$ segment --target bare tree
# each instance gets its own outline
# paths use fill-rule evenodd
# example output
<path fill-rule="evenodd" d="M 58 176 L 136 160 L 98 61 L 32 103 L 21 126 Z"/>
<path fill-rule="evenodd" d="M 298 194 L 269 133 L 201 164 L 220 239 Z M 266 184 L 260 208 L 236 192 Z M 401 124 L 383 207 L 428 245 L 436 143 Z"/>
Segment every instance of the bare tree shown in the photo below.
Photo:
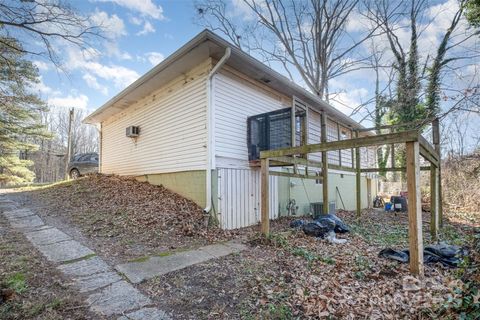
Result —
<path fill-rule="evenodd" d="M 357 32 L 354 37 L 347 30 L 349 20 L 360 4 L 358 0 L 339 0 L 335 1 L 321 0 L 298 1 L 294 0 L 283 1 L 273 0 L 260 1 L 256 0 L 240 0 L 240 4 L 249 11 L 244 14 L 252 16 L 245 19 L 237 19 L 230 14 L 232 10 L 223 0 L 205 0 L 195 4 L 198 14 L 200 23 L 210 29 L 222 32 L 236 45 L 244 50 L 262 56 L 264 61 L 272 63 L 280 63 L 293 80 L 296 73 L 311 91 L 325 100 L 329 100 L 329 80 L 336 78 L 354 70 L 365 67 L 362 63 L 366 58 L 359 55 L 358 47 L 376 33 L 376 26 L 361 34 Z"/>
<path fill-rule="evenodd" d="M 58 54 L 57 41 L 69 43 L 82 48 L 88 48 L 94 40 L 101 36 L 102 27 L 92 23 L 88 17 L 85 17 L 75 11 L 68 3 L 58 0 L 34 0 L 22 1 L 8 0 L 0 2 L 0 43 L 11 51 L 31 55 L 44 57 L 48 59 L 58 67 L 61 67 L 61 59 Z M 9 63 L 8 56 L 4 52 L 0 52 L 0 58 L 4 61 L 1 63 Z M 19 45 L 12 45 L 11 38 L 15 38 Z"/>
<path fill-rule="evenodd" d="M 64 176 L 67 150 L 68 127 L 69 117 L 67 108 L 54 107 L 50 107 L 48 111 L 43 112 L 41 116 L 43 125 L 50 131 L 54 133 L 53 138 L 51 139 L 40 138 L 33 142 L 39 146 L 38 151 L 31 153 L 29 159 L 34 161 L 34 169 L 36 178 L 35 182 L 52 182 L 62 180 Z M 86 111 L 81 109 L 74 109 L 75 116 L 72 125 L 72 155 L 84 153 L 98 152 L 98 131 L 95 126 L 84 124 L 80 121 L 86 116 Z"/>

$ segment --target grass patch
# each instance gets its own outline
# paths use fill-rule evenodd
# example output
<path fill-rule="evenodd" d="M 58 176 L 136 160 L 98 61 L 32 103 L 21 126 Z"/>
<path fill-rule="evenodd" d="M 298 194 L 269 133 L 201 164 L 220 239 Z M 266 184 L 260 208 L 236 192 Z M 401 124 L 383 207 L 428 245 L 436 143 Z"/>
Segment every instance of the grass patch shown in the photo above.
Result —
<path fill-rule="evenodd" d="M 156 254 L 156 256 L 161 257 L 166 257 L 171 255 L 175 253 L 176 252 L 172 252 L 166 251 L 167 252 L 163 252 Z"/>
<path fill-rule="evenodd" d="M 97 254 L 93 253 L 91 254 L 90 254 L 80 258 L 69 260 L 64 262 L 63 264 L 70 264 L 85 260 L 87 260 L 91 258 L 97 256 L 95 255 Z"/>
<path fill-rule="evenodd" d="M 8 276 L 7 275 L 6 282 L 7 287 L 13 290 L 17 293 L 20 294 L 26 291 L 27 289 L 26 278 L 25 274 L 21 273 L 22 272 L 17 272 L 12 275 Z"/>
<path fill-rule="evenodd" d="M 388 226 L 388 228 L 380 224 L 370 223 L 366 224 L 361 221 L 357 222 L 350 222 L 350 227 L 352 232 L 361 236 L 364 240 L 370 244 L 384 246 L 396 246 L 403 245 L 403 246 L 408 244 L 408 230 L 406 226 Z"/>
<path fill-rule="evenodd" d="M 135 262 L 139 262 L 139 263 L 148 261 L 150 258 L 150 256 L 143 256 L 141 257 L 140 257 L 128 260 L 128 262 L 135 263 Z"/>

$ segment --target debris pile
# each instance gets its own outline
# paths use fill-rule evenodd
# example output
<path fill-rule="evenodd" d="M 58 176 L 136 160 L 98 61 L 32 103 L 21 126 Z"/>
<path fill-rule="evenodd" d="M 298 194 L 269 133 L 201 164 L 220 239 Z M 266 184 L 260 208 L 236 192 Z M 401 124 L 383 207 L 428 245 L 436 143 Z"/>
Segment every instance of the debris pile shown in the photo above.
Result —
<path fill-rule="evenodd" d="M 159 244 L 166 247 L 179 247 L 198 240 L 200 245 L 213 241 L 230 238 L 229 234 L 217 228 L 206 228 L 203 210 L 195 203 L 173 192 L 162 186 L 153 185 L 147 182 L 141 182 L 132 177 L 96 174 L 32 192 L 33 198 L 37 201 L 33 205 L 42 207 L 47 215 L 59 215 L 80 226 L 87 235 L 94 237 L 117 239 L 125 238 L 125 242 L 131 243 L 135 242 L 157 248 Z"/>
<path fill-rule="evenodd" d="M 468 255 L 467 250 L 461 247 L 453 245 L 449 245 L 445 243 L 437 244 L 426 246 L 423 253 L 424 259 L 424 263 L 429 264 L 440 263 L 447 267 L 458 267 L 462 261 L 464 257 Z M 378 257 L 383 257 L 389 259 L 398 261 L 404 263 L 409 263 L 409 250 L 396 250 L 389 248 L 381 250 Z"/>
<path fill-rule="evenodd" d="M 306 235 L 319 238 L 324 239 L 332 243 L 336 243 L 338 244 L 347 242 L 343 239 L 336 239 L 336 233 L 346 233 L 350 231 L 349 227 L 339 218 L 335 215 L 331 214 L 322 215 L 316 219 L 310 222 L 303 220 L 293 220 L 290 225 L 291 228 L 301 228 Z"/>

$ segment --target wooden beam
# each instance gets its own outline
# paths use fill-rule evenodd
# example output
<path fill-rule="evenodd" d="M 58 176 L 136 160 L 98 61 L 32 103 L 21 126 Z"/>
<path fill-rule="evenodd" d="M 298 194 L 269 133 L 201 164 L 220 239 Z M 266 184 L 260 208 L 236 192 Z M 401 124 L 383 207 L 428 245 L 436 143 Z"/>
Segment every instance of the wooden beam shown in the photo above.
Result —
<path fill-rule="evenodd" d="M 392 143 L 391 146 L 391 160 L 390 158 L 391 163 L 391 167 L 394 168 L 396 166 L 395 161 L 395 144 Z M 392 176 L 392 180 L 395 182 L 397 180 L 397 176 L 395 172 L 393 172 Z M 390 130 L 390 133 L 394 133 L 394 131 L 392 127 Z"/>
<path fill-rule="evenodd" d="M 422 218 L 422 216 L 420 185 L 420 175 L 419 152 L 419 142 L 406 142 L 406 149 L 407 181 L 408 200 L 409 240 L 410 262 L 410 270 L 412 274 L 424 277 L 423 254 Z"/>
<path fill-rule="evenodd" d="M 360 217 L 361 213 L 361 164 L 360 149 L 358 146 L 356 149 L 355 147 L 356 177 L 356 213 L 357 217 Z M 358 132 L 355 133 L 357 140 L 358 138 Z"/>
<path fill-rule="evenodd" d="M 440 127 L 439 120 L 437 117 L 432 123 L 432 139 L 434 148 L 438 155 L 438 167 L 437 165 L 438 171 L 438 215 L 439 223 L 440 227 L 443 227 L 443 203 L 442 184 L 442 180 L 441 157 L 440 134 Z"/>
<path fill-rule="evenodd" d="M 362 132 L 375 131 L 373 130 L 390 129 L 401 128 L 406 126 L 417 125 L 420 127 L 434 121 L 434 118 L 428 118 L 426 119 L 416 120 L 411 122 L 395 124 L 391 125 L 384 125 L 373 127 L 367 128 L 363 128 L 355 129 L 355 131 Z"/>
<path fill-rule="evenodd" d="M 438 170 L 435 166 L 431 166 L 430 173 L 430 211 L 431 215 L 430 224 L 430 230 L 432 241 L 436 241 L 438 237 L 438 221 L 439 223 L 438 214 L 438 193 L 439 189 L 438 182 Z"/>
<path fill-rule="evenodd" d="M 286 156 L 280 157 L 274 157 L 270 158 L 270 166 L 278 165 L 282 166 L 282 164 L 288 165 L 292 165 L 294 164 L 306 166 L 306 167 L 321 168 L 323 167 L 323 163 L 319 161 L 309 160 L 302 158 L 297 158 Z M 334 164 L 329 164 L 328 167 L 329 169 L 342 171 L 355 172 L 355 170 L 350 167 L 336 165 Z"/>
<path fill-rule="evenodd" d="M 285 156 L 280 156 L 282 157 L 276 157 L 268 158 L 272 161 L 280 162 L 285 163 L 291 165 L 295 164 L 298 165 L 321 168 L 322 166 L 322 162 L 315 161 L 311 160 L 308 160 L 304 158 L 297 158 Z"/>
<path fill-rule="evenodd" d="M 382 171 L 389 172 L 406 172 L 406 167 L 398 167 L 396 168 L 383 168 L 385 169 L 377 168 L 371 168 L 361 169 L 360 171 L 363 173 L 369 172 L 373 172 L 373 173 Z M 420 169 L 422 171 L 429 171 L 431 167 L 432 166 L 421 166 Z"/>
<path fill-rule="evenodd" d="M 344 149 L 382 145 L 393 143 L 401 143 L 418 141 L 419 133 L 414 130 L 401 132 L 385 134 L 344 140 L 340 141 L 324 142 L 317 144 L 313 144 L 290 148 L 286 148 L 271 150 L 261 151 L 260 158 L 269 158 L 283 156 L 288 156 L 298 154 L 306 154 L 311 153 Z"/>
<path fill-rule="evenodd" d="M 265 236 L 269 235 L 270 228 L 269 223 L 269 159 L 261 159 L 261 231 Z"/>
<path fill-rule="evenodd" d="M 308 175 L 293 173 L 287 172 L 269 171 L 269 174 L 275 176 L 289 177 L 296 178 L 306 179 L 321 180 L 321 178 L 320 176 Z"/>
<path fill-rule="evenodd" d="M 431 162 L 436 162 L 438 165 L 439 156 L 437 152 L 434 148 L 423 136 L 419 135 L 419 141 L 421 148 L 421 152 L 423 148 L 424 153 L 428 153 L 428 156 L 434 160 L 434 161 Z"/>
<path fill-rule="evenodd" d="M 337 140 L 339 141 L 343 139 L 341 139 L 340 126 L 338 122 L 337 122 L 336 121 L 337 127 Z M 338 150 L 339 156 L 339 165 L 342 166 L 342 150 L 340 149 Z"/>
<path fill-rule="evenodd" d="M 329 205 L 328 176 L 328 154 L 327 150 L 322 150 L 322 184 L 323 206 L 323 214 L 328 214 Z M 324 112 L 321 115 L 321 144 L 327 144 L 327 116 Z"/>
<path fill-rule="evenodd" d="M 438 167 L 438 161 L 424 148 L 422 144 L 419 145 L 419 150 L 420 154 L 422 157 L 433 165 Z"/>

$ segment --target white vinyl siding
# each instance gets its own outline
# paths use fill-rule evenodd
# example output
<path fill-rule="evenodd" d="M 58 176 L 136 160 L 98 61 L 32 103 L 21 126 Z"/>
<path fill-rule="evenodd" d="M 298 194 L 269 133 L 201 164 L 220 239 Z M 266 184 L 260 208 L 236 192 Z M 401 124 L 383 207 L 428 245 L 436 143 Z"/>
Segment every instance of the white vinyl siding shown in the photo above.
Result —
<path fill-rule="evenodd" d="M 102 124 L 102 172 L 124 175 L 137 175 L 206 169 L 206 79 L 210 60 L 208 60 L 187 75 L 177 78 L 151 95 L 134 104 L 117 116 L 111 118 Z M 136 141 L 125 136 L 126 128 L 133 125 L 140 127 L 140 135 Z"/>
<path fill-rule="evenodd" d="M 345 149 L 341 150 L 341 165 L 345 167 L 352 167 L 352 149 Z M 352 137 L 352 133 L 349 129 L 345 127 L 340 125 L 339 127 L 340 131 L 340 139 L 342 140 L 351 139 Z"/>
<path fill-rule="evenodd" d="M 328 119 L 327 122 L 327 142 L 337 141 L 339 140 L 337 123 Z M 327 153 L 328 159 L 328 163 L 331 164 L 338 165 L 340 164 L 339 159 L 339 153 L 338 149 L 333 151 L 328 151 Z"/>
<path fill-rule="evenodd" d="M 215 113 L 214 128 L 216 156 L 241 160 L 248 161 L 247 134 L 247 117 L 284 108 L 291 107 L 291 98 L 288 103 L 280 96 L 249 83 L 242 79 L 229 73 L 225 72 L 215 75 L 214 80 L 214 95 Z"/>
<path fill-rule="evenodd" d="M 261 185 L 259 169 L 241 169 L 223 168 L 218 170 L 218 204 L 220 225 L 222 229 L 235 229 L 248 226 L 253 225 L 259 222 L 261 218 L 260 187 Z M 269 199 L 269 215 L 270 219 L 274 219 L 278 218 L 278 208 L 279 204 L 278 191 L 278 177 L 270 176 L 269 179 L 270 186 Z"/>
<path fill-rule="evenodd" d="M 309 110 L 308 123 L 308 144 L 317 144 L 321 142 L 321 118 L 320 113 L 311 109 Z M 319 152 L 317 153 L 312 153 L 308 155 L 308 159 L 310 160 L 317 161 L 321 162 L 321 153 Z"/>

